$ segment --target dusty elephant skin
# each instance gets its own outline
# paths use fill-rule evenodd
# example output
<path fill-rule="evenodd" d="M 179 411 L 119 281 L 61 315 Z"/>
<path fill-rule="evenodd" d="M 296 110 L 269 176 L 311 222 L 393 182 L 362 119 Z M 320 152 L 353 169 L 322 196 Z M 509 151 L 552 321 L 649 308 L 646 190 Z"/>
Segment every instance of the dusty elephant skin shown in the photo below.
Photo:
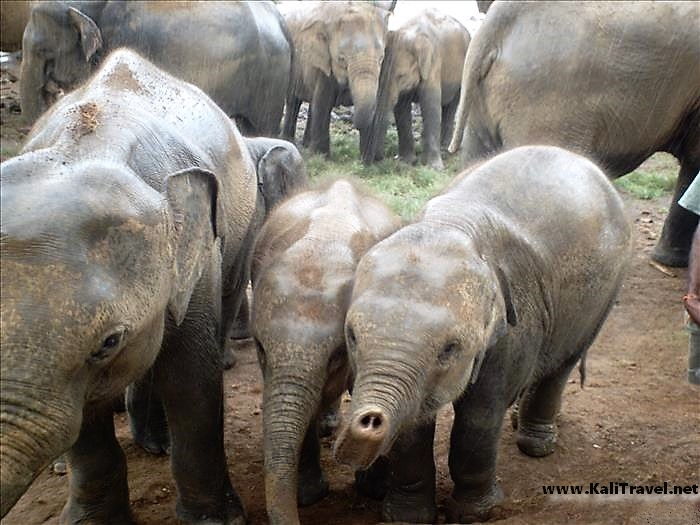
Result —
<path fill-rule="evenodd" d="M 260 229 L 267 214 L 286 197 L 306 186 L 308 182 L 304 162 L 297 148 L 291 143 L 285 140 L 262 137 L 251 138 L 243 137 L 244 144 L 256 168 L 258 190 L 255 213 L 249 229 L 253 237 Z M 170 449 L 170 441 L 168 427 L 162 402 L 153 387 L 151 371 L 146 376 L 127 389 L 126 400 L 132 434 L 136 443 L 149 453 L 156 455 L 168 453 Z M 240 304 L 237 314 L 224 335 L 223 356 L 223 369 L 230 369 L 235 363 L 235 356 L 230 346 L 226 343 L 226 339 L 244 339 L 250 337 L 249 326 L 249 310 L 247 297 L 244 292 L 240 298 Z M 247 268 L 244 283 L 249 281 Z"/>
<path fill-rule="evenodd" d="M 51 460 L 68 449 L 70 495 L 62 515 L 62 522 L 131 523 L 124 455 L 115 438 L 111 401 L 150 369 L 149 381 L 163 402 L 171 435 L 171 464 L 178 491 L 177 516 L 191 523 L 244 523 L 243 510 L 228 477 L 223 446 L 221 340 L 240 303 L 252 239 L 250 228 L 256 212 L 257 186 L 255 168 L 238 131 L 225 114 L 200 90 L 163 72 L 133 52 L 125 49 L 114 52 L 87 84 L 61 99 L 36 123 L 20 155 L 2 163 L 2 263 L 0 431 L 2 516 L 6 514 L 36 475 Z"/>
<path fill-rule="evenodd" d="M 685 266 L 698 217 L 677 205 L 678 200 L 700 169 L 700 50 L 700 40 L 697 36 L 700 4 L 695 2 L 495 2 L 472 42 L 464 66 L 461 96 L 450 152 L 462 146 L 465 165 L 499 151 L 528 144 L 549 144 L 567 148 L 594 160 L 609 177 L 618 177 L 630 172 L 656 151 L 670 152 L 679 160 L 681 167 L 669 213 L 652 258 L 668 266 Z"/>
<path fill-rule="evenodd" d="M 339 102 L 354 104 L 354 127 L 360 130 L 360 145 L 362 150 L 369 135 L 370 124 L 376 108 L 376 99 L 379 77 L 384 54 L 389 12 L 364 2 L 323 2 L 313 9 L 293 11 L 285 15 L 285 20 L 292 36 L 294 47 L 294 61 L 290 93 L 287 99 L 283 133 L 285 139 L 294 140 L 298 113 L 302 101 L 309 101 L 310 109 L 303 144 L 315 152 L 330 153 L 330 137 L 329 130 L 331 109 Z"/>
<path fill-rule="evenodd" d="M 392 466 L 382 512 L 386 521 L 434 523 L 436 518 L 433 442 L 436 410 L 451 401 L 455 410 L 448 467 L 455 486 L 447 507 L 447 521 L 463 523 L 488 518 L 490 510 L 503 497 L 495 476 L 497 444 L 505 411 L 521 394 L 518 446 L 526 455 L 542 456 L 553 452 L 556 434 L 554 422 L 567 376 L 595 338 L 616 296 L 629 252 L 630 231 L 619 196 L 603 173 L 588 160 L 559 148 L 538 146 L 513 149 L 459 176 L 443 194 L 429 201 L 417 222 L 405 227 L 372 248 L 359 263 L 345 327 L 348 353 L 355 379 L 349 418 L 343 422 L 335 450 L 337 459 L 363 469 L 387 452 Z"/>
<path fill-rule="evenodd" d="M 297 501 L 302 505 L 313 503 L 325 495 L 328 489 L 319 462 L 318 416 L 334 403 L 346 388 L 348 370 L 343 327 L 357 262 L 370 247 L 397 229 L 400 220 L 378 201 L 361 193 L 347 180 L 337 180 L 327 187 L 304 192 L 286 201 L 271 214 L 256 242 L 252 266 L 253 292 L 253 330 L 264 380 L 263 413 L 265 465 L 265 485 L 268 516 L 272 524 L 298 525 Z"/>
<path fill-rule="evenodd" d="M 445 147 L 452 136 L 454 118 L 459 99 L 462 68 L 470 39 L 467 29 L 455 19 L 434 9 L 426 9 L 389 34 L 386 55 L 383 67 L 389 69 L 381 74 L 378 98 L 378 111 L 388 114 L 378 122 L 381 129 L 373 130 L 378 136 L 378 144 L 370 145 L 372 160 L 383 157 L 383 141 L 389 116 L 393 109 L 399 139 L 399 157 L 410 164 L 416 161 L 412 125 L 412 102 L 420 103 L 423 124 L 423 162 L 436 169 L 443 169 L 440 147 Z"/>
<path fill-rule="evenodd" d="M 23 40 L 23 56 L 21 80 L 21 100 L 22 112 L 31 124 L 49 106 L 57 92 L 67 91 L 74 88 L 87 78 L 101 58 L 118 47 L 130 47 L 170 73 L 201 88 L 231 117 L 235 117 L 244 132 L 277 136 L 291 73 L 291 41 L 280 13 L 271 2 L 147 2 L 99 1 L 95 2 L 37 2 L 33 7 Z"/>

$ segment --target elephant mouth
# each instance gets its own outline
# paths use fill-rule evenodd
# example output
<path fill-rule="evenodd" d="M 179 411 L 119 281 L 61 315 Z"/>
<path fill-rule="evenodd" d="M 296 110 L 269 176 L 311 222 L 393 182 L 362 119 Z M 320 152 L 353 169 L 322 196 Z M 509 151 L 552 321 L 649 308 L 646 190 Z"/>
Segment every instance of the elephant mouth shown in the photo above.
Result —
<path fill-rule="evenodd" d="M 62 82 L 56 79 L 53 74 L 54 65 L 52 60 L 48 60 L 45 65 L 44 70 L 44 77 L 46 80 L 42 89 L 42 95 L 44 102 L 47 106 L 50 106 L 63 96 L 64 96 L 65 92 L 69 90 L 65 82 Z"/>

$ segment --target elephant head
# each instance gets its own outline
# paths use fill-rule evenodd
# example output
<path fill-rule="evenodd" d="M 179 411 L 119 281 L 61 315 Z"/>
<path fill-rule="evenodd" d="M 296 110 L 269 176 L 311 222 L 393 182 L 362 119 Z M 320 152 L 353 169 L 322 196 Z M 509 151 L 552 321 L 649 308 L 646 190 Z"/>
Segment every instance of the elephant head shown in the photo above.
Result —
<path fill-rule="evenodd" d="M 102 34 L 93 18 L 101 9 L 105 2 L 82 3 L 79 9 L 64 2 L 35 2 L 23 36 L 20 90 L 20 99 L 23 115 L 28 123 L 33 123 L 55 100 L 61 92 L 70 90 L 75 87 L 89 76 L 103 46 Z"/>
<path fill-rule="evenodd" d="M 303 159 L 297 148 L 290 142 L 280 139 L 260 138 L 243 138 L 256 166 L 259 190 L 264 200 L 265 216 L 280 202 L 285 198 L 308 185 L 308 179 Z"/>
<path fill-rule="evenodd" d="M 207 271 L 216 284 L 220 278 L 220 257 L 215 222 L 222 219 L 216 212 L 217 182 L 212 173 L 196 168 L 175 173 L 164 180 L 161 194 L 124 166 L 91 160 L 75 163 L 55 161 L 55 154 L 40 149 L 14 158 L 2 164 L 1 275 L 1 353 L 0 398 L 1 516 L 5 515 L 43 467 L 74 444 L 84 417 L 90 417 L 90 409 L 121 396 L 125 387 L 148 371 L 159 351 L 165 324 L 181 324 L 199 277 Z"/>
<path fill-rule="evenodd" d="M 330 2 L 320 6 L 303 23 L 295 40 L 296 50 L 302 64 L 307 64 L 328 76 L 333 76 L 341 88 L 349 88 L 354 106 L 354 126 L 359 129 L 369 128 L 376 105 L 376 97 L 381 66 L 384 57 L 389 11 L 361 2 Z"/>
<path fill-rule="evenodd" d="M 347 351 L 355 379 L 349 418 L 343 421 L 334 454 L 342 462 L 364 469 L 389 450 L 399 434 L 415 425 L 433 419 L 439 407 L 458 398 L 470 382 L 475 380 L 484 355 L 507 331 L 507 323 L 516 324 L 509 284 L 503 272 L 480 257 L 474 243 L 456 230 L 435 236 L 435 227 L 418 223 L 403 229 L 377 245 L 360 261 L 345 326 Z"/>

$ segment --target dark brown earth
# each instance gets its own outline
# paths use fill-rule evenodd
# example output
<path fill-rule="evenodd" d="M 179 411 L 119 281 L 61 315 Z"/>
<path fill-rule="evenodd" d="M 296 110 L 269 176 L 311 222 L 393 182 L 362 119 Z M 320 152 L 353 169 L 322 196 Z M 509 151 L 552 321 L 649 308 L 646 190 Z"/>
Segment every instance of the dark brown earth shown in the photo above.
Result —
<path fill-rule="evenodd" d="M 681 301 L 686 275 L 685 270 L 673 270 L 670 276 L 650 264 L 649 254 L 658 236 L 669 197 L 645 202 L 623 195 L 635 227 L 635 254 L 617 304 L 588 356 L 588 382 L 582 390 L 573 375 L 567 387 L 559 420 L 560 438 L 555 453 L 543 459 L 527 458 L 516 449 L 514 432 L 506 422 L 501 440 L 498 474 L 507 498 L 493 520 L 504 524 L 568 524 L 688 525 L 700 524 L 700 500 L 675 499 L 661 503 L 650 498 L 611 502 L 587 499 L 555 501 L 543 495 L 542 485 L 601 483 L 620 481 L 636 484 L 670 484 L 687 485 L 700 483 L 700 389 L 686 382 L 687 336 L 683 329 L 684 316 Z M 226 441 L 231 477 L 246 506 L 252 524 L 266 524 L 261 443 L 261 380 L 254 349 L 250 344 L 238 349 L 238 365 L 225 375 L 226 415 Z M 118 436 L 127 454 L 132 508 L 139 524 L 174 523 L 175 489 L 166 457 L 152 457 L 133 444 L 124 415 L 116 415 Z M 379 504 L 354 493 L 352 471 L 335 463 L 330 454 L 331 439 L 325 439 L 322 455 L 332 492 L 325 500 L 301 511 L 302 523 L 310 525 L 335 525 L 368 524 L 380 521 Z M 56 523 L 67 494 L 67 479 L 45 470 L 2 523 L 8 525 Z M 15 153 L 22 135 L 9 82 L 2 89 L 2 159 Z M 452 489 L 446 464 L 451 410 L 444 410 L 440 415 L 435 449 L 438 468 L 438 500 L 441 505 Z M 658 164 L 674 161 L 658 156 L 650 161 Z"/>

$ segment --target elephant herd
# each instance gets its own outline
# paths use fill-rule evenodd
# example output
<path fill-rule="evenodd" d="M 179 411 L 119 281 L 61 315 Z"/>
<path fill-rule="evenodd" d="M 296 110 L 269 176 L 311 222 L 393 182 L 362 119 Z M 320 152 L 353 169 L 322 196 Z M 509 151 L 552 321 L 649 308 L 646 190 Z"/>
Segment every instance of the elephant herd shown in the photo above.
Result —
<path fill-rule="evenodd" d="M 675 194 L 654 258 L 668 265 L 685 266 L 697 219 L 675 203 L 700 170 L 700 6 L 692 2 L 495 2 L 473 39 L 458 21 L 431 8 L 389 32 L 390 11 L 369 2 L 329 2 L 282 16 L 272 2 L 107 2 L 40 2 L 32 6 L 22 43 L 21 106 L 33 126 L 19 155 L 1 163 L 1 343 L 0 516 L 5 516 L 44 467 L 65 452 L 69 466 L 70 495 L 60 518 L 63 523 L 132 523 L 125 456 L 115 436 L 113 409 L 125 392 L 134 440 L 151 452 L 168 451 L 177 490 L 177 518 L 189 523 L 244 524 L 247 515 L 227 473 L 223 412 L 224 346 L 252 284 L 250 327 L 263 377 L 264 475 L 268 518 L 272 524 L 299 524 L 297 506 L 315 503 L 329 491 L 319 460 L 321 419 L 348 389 L 353 399 L 337 430 L 333 451 L 337 461 L 354 466 L 358 491 L 381 499 L 383 520 L 433 524 L 438 518 L 433 450 L 436 410 L 451 402 L 455 408 L 448 465 L 454 488 L 445 508 L 448 522 L 483 521 L 504 497 L 496 477 L 497 446 L 506 409 L 518 402 L 518 448 L 535 458 L 553 453 L 562 391 L 573 368 L 582 363 L 615 300 L 631 249 L 631 233 L 622 202 L 609 179 L 627 174 L 657 150 L 671 152 L 682 164 Z M 388 120 L 395 115 L 401 161 L 415 163 L 411 104 L 421 107 L 423 163 L 442 170 L 444 155 L 462 148 L 464 170 L 408 224 L 351 180 L 310 184 L 295 138 L 300 103 L 310 103 L 302 151 L 329 153 L 331 108 L 352 103 L 363 161 L 381 159 Z"/>

